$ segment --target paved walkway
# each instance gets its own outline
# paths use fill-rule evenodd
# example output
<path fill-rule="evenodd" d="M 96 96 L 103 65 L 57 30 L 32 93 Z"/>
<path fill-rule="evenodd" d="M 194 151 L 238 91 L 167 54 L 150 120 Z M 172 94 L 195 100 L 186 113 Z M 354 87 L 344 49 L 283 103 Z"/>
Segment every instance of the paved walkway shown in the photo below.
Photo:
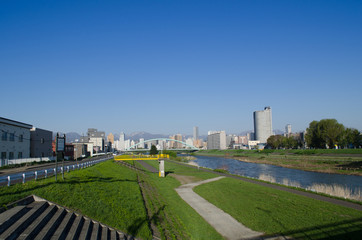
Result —
<path fill-rule="evenodd" d="M 262 233 L 256 232 L 251 230 L 247 228 L 237 221 L 231 216 L 207 201 L 191 190 L 196 186 L 206 183 L 218 180 L 225 177 L 222 176 L 220 177 L 183 185 L 175 189 L 182 199 L 185 201 L 207 221 L 218 232 L 227 239 L 243 239 L 254 238 L 262 235 Z"/>

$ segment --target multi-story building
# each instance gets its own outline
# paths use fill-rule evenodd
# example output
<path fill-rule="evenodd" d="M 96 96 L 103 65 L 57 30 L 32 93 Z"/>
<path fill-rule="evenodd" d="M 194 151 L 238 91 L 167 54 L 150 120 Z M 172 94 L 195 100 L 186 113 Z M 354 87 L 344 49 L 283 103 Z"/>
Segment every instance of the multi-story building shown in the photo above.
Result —
<path fill-rule="evenodd" d="M 30 158 L 30 130 L 32 127 L 32 125 L 0 117 L 0 140 L 1 166 L 5 165 L 5 159 L 11 159 Z"/>
<path fill-rule="evenodd" d="M 107 137 L 107 141 L 111 143 L 112 144 L 114 144 L 114 135 L 111 133 L 109 133 Z"/>
<path fill-rule="evenodd" d="M 207 143 L 207 149 L 221 149 L 219 150 L 227 149 L 226 136 L 226 135 L 225 131 L 210 131 L 208 132 Z"/>
<path fill-rule="evenodd" d="M 265 144 L 270 136 L 273 135 L 272 128 L 272 115 L 271 108 L 269 107 L 265 107 L 264 110 L 260 111 L 255 111 L 253 115 L 254 117 L 254 132 L 255 136 L 254 140 L 258 141 L 263 144 Z"/>
<path fill-rule="evenodd" d="M 145 139 L 144 138 L 140 138 L 139 141 L 139 143 L 138 148 L 143 149 L 145 148 L 145 142 L 144 144 Z"/>
<path fill-rule="evenodd" d="M 290 136 L 292 133 L 292 128 L 291 124 L 287 124 L 285 128 L 285 134 L 286 136 Z"/>
<path fill-rule="evenodd" d="M 197 126 L 196 125 L 193 129 L 193 139 L 194 141 L 199 139 L 199 131 Z"/>
<path fill-rule="evenodd" d="M 33 158 L 45 157 L 49 157 L 53 155 L 52 146 L 52 137 L 53 133 L 50 131 L 38 128 L 34 128 L 30 129 L 30 157 Z"/>
<path fill-rule="evenodd" d="M 174 141 L 170 141 L 169 146 L 169 148 L 177 149 L 181 149 L 183 147 L 182 144 L 182 143 Z M 182 135 L 180 134 L 175 134 L 177 135 L 170 136 L 170 140 L 171 139 L 179 141 L 182 141 Z"/>

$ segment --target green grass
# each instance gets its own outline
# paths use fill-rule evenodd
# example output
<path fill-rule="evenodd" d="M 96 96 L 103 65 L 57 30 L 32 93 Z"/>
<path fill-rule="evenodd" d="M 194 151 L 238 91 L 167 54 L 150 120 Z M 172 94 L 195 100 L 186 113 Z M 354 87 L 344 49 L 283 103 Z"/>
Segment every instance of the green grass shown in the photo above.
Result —
<path fill-rule="evenodd" d="M 181 198 L 174 189 L 181 185 L 180 183 L 170 175 L 171 173 L 179 175 L 189 176 L 193 176 L 201 180 L 218 176 L 217 174 L 200 171 L 186 166 L 182 166 L 168 161 L 165 164 L 165 170 L 167 174 L 165 178 L 161 178 L 155 173 L 148 173 L 148 178 L 147 180 L 158 192 L 162 199 L 162 203 L 166 204 L 163 210 L 168 214 L 172 214 L 173 219 L 172 220 L 184 233 L 187 238 L 194 239 L 223 239 L 208 223 L 185 202 Z M 158 168 L 158 161 L 147 161 L 147 163 L 156 168 Z"/>
<path fill-rule="evenodd" d="M 137 175 L 132 171 L 111 161 L 107 161 L 89 168 L 65 174 L 65 181 L 59 180 L 56 182 L 51 178 L 28 182 L 25 184 L 18 184 L 8 187 L 4 187 L 0 188 L 0 205 L 4 205 L 29 195 L 34 194 L 79 212 L 94 219 L 132 235 L 145 239 L 151 239 L 151 232 L 148 226 L 146 213 L 137 180 Z"/>
<path fill-rule="evenodd" d="M 226 178 L 221 180 L 196 187 L 194 191 L 207 200 L 231 215 L 240 222 L 251 229 L 269 234 L 281 234 L 303 239 L 319 239 L 324 238 L 347 239 L 359 239 L 362 232 L 362 212 L 355 210 L 320 201 L 257 185 L 229 178 Z"/>

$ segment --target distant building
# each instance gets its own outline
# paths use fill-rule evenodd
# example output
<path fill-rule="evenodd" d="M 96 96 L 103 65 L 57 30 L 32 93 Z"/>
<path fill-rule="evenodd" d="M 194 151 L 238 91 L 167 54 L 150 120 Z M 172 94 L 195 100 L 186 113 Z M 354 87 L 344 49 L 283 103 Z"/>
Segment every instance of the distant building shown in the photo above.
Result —
<path fill-rule="evenodd" d="M 287 124 L 285 128 L 285 134 L 286 136 L 290 136 L 292 133 L 292 128 L 291 124 Z"/>
<path fill-rule="evenodd" d="M 0 117 L 0 142 L 1 164 L 2 167 L 5 163 L 5 159 L 13 159 L 30 158 L 30 130 L 32 127 L 32 125 Z"/>
<path fill-rule="evenodd" d="M 269 107 L 265 107 L 264 110 L 260 111 L 255 111 L 253 115 L 254 115 L 254 128 L 255 138 L 254 140 L 258 141 L 261 143 L 266 143 L 268 138 L 272 135 L 273 135 L 272 126 L 272 115 L 271 108 Z"/>
<path fill-rule="evenodd" d="M 197 126 L 196 125 L 193 129 L 193 140 L 198 140 L 199 138 L 199 131 Z"/>
<path fill-rule="evenodd" d="M 144 144 L 145 139 L 144 138 L 140 138 L 139 141 L 139 143 L 138 148 L 143 149 L 145 148 L 145 142 Z"/>
<path fill-rule="evenodd" d="M 110 144 L 114 144 L 114 135 L 111 133 L 109 133 L 107 137 L 107 141 L 110 142 L 112 143 Z"/>
<path fill-rule="evenodd" d="M 170 143 L 169 147 L 175 149 L 181 149 L 183 147 L 182 144 L 182 143 L 174 141 L 170 141 Z M 175 134 L 177 135 L 170 136 L 170 140 L 171 139 L 179 141 L 182 141 L 182 135 L 180 134 Z"/>
<path fill-rule="evenodd" d="M 50 131 L 38 128 L 32 128 L 30 131 L 30 157 L 33 158 L 45 157 L 49 157 L 53 155 L 52 146 L 52 134 L 54 134 Z"/>
<path fill-rule="evenodd" d="M 226 135 L 225 131 L 210 131 L 208 132 L 207 143 L 207 149 L 221 149 L 219 150 L 227 149 L 226 136 Z"/>
<path fill-rule="evenodd" d="M 186 142 L 185 140 L 186 144 L 187 144 L 191 146 L 195 146 L 193 145 L 194 141 L 193 138 L 188 138 L 187 140 L 186 138 Z M 188 148 L 188 146 L 185 147 Z"/>

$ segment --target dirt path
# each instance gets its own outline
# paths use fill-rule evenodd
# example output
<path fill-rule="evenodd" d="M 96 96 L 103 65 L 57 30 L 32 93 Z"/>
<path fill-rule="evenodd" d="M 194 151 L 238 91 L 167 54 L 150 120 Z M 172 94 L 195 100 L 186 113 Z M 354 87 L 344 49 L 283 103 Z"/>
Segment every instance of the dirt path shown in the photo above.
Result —
<path fill-rule="evenodd" d="M 182 199 L 186 202 L 208 222 L 218 232 L 227 239 L 243 239 L 254 238 L 262 235 L 264 233 L 256 232 L 246 227 L 237 221 L 231 216 L 207 201 L 191 190 L 196 186 L 206 183 L 219 180 L 219 179 L 224 178 L 223 176 L 215 178 L 206 180 L 187 184 L 182 185 L 175 189 Z"/>

